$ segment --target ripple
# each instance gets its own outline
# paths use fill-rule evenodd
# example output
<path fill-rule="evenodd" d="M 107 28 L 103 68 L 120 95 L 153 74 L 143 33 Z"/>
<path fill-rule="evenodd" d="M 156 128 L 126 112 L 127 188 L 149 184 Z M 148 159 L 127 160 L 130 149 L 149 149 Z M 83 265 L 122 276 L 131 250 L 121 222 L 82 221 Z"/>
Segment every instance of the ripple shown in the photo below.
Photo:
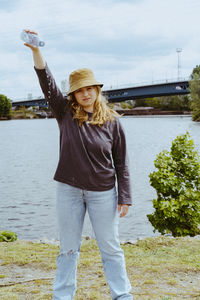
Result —
<path fill-rule="evenodd" d="M 56 227 L 57 225 L 55 210 L 56 204 L 54 200 L 56 192 L 54 181 L 52 179 L 58 161 L 59 133 L 55 119 L 44 120 L 40 119 L 33 122 L 29 120 L 9 122 L 4 130 L 0 130 L 0 140 L 4 142 L 4 147 L 0 147 L 0 165 L 3 170 L 4 177 L 0 181 L 1 198 L 0 213 L 1 227 L 13 230 L 18 229 L 18 234 L 22 238 L 32 239 L 34 236 L 38 238 L 46 235 L 49 238 L 54 238 L 58 235 Z M 188 130 L 199 150 L 200 148 L 200 124 L 191 121 L 191 118 L 184 118 L 177 117 L 155 117 L 151 118 L 147 117 L 137 117 L 121 118 L 121 122 L 125 130 L 127 139 L 128 150 L 130 158 L 130 168 L 132 177 L 133 195 L 133 207 L 126 219 L 120 221 L 120 237 L 135 239 L 141 236 L 149 236 L 153 235 L 153 229 L 145 214 L 153 212 L 152 199 L 156 197 L 154 189 L 150 186 L 149 179 L 149 175 L 154 169 L 154 161 L 158 153 L 165 149 L 169 149 L 172 141 L 176 136 L 186 132 Z M 87 218 L 85 222 L 86 225 L 83 234 L 90 236 L 92 231 Z M 27 143 L 27 136 L 29 136 L 31 143 Z M 47 228 L 46 224 L 51 224 L 51 228 Z M 16 152 L 13 156 L 13 148 Z M 7 136 L 12 137 L 7 140 Z"/>
<path fill-rule="evenodd" d="M 3 206 L 2 209 L 3 209 L 6 208 L 4 209 L 11 208 L 18 208 L 20 206 L 15 206 L 9 205 L 11 206 Z"/>

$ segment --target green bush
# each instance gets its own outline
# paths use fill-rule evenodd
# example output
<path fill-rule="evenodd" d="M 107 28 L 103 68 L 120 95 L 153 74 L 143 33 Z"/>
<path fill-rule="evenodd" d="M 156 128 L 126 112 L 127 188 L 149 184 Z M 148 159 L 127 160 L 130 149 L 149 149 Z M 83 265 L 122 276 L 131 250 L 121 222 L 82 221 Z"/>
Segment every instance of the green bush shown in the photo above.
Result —
<path fill-rule="evenodd" d="M 0 242 L 12 242 L 17 240 L 17 234 L 15 232 L 9 231 L 1 231 L 0 229 Z"/>
<path fill-rule="evenodd" d="M 169 152 L 165 150 L 158 155 L 154 163 L 157 170 L 149 174 L 151 186 L 157 190 L 157 199 L 153 199 L 153 206 L 155 210 L 152 214 L 148 214 L 147 216 L 154 228 L 154 233 L 156 230 L 163 235 L 170 232 L 174 236 L 194 236 L 200 234 L 200 157 L 197 151 L 195 151 L 193 141 L 188 132 L 178 137 L 172 142 L 171 151 Z"/>

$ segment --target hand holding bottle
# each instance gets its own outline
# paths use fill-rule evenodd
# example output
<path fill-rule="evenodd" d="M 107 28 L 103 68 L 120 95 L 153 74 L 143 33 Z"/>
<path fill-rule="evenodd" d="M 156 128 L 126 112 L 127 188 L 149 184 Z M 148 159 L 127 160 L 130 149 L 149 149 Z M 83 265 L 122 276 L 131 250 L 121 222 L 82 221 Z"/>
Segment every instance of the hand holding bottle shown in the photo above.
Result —
<path fill-rule="evenodd" d="M 30 48 L 32 51 L 34 63 L 34 66 L 38 69 L 44 69 L 46 65 L 46 63 L 43 57 L 39 48 L 39 47 L 44 46 L 44 42 L 40 41 L 37 32 L 29 30 L 24 30 L 21 34 L 21 38 L 24 42 L 25 41 L 24 45 Z"/>
<path fill-rule="evenodd" d="M 23 30 L 20 35 L 21 39 L 25 42 L 24 45 L 30 48 L 31 48 L 32 51 L 35 51 L 38 47 L 42 47 L 46 44 L 44 42 L 39 40 L 38 33 L 34 31 L 27 30 Z"/>

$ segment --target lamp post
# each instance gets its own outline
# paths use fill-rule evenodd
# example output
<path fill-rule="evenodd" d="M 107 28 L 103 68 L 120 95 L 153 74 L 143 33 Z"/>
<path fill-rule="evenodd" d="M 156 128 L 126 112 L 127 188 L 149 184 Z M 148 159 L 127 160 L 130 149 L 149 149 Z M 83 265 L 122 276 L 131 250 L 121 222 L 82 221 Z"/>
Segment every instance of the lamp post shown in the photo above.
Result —
<path fill-rule="evenodd" d="M 180 53 L 182 52 L 182 48 L 177 48 L 176 50 L 178 58 L 177 70 L 178 72 L 178 78 L 177 78 L 179 81 L 180 77 Z"/>

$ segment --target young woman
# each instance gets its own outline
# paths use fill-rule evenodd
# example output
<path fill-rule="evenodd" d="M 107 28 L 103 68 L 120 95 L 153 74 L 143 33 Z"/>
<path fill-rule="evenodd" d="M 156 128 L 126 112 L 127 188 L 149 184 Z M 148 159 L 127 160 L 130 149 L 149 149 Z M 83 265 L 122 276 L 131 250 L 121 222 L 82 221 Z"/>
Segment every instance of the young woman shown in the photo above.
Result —
<path fill-rule="evenodd" d="M 80 251 L 82 231 L 85 214 L 87 209 L 101 254 L 105 274 L 111 293 L 112 299 L 118 299 L 128 300 L 132 299 L 130 292 L 131 286 L 127 276 L 123 251 L 121 250 L 118 235 L 118 225 L 119 217 L 125 216 L 131 203 L 131 195 L 125 136 L 117 114 L 107 106 L 104 98 L 101 93 L 102 84 L 96 80 L 92 71 L 88 69 L 80 69 L 70 73 L 69 82 L 68 101 L 64 98 L 38 48 L 25 43 L 32 50 L 35 69 L 43 92 L 58 122 L 60 133 L 60 157 L 54 178 L 57 182 L 57 215 L 61 248 L 57 260 L 57 271 L 54 283 L 54 300 L 72 300 L 76 290 L 76 277 L 77 261 Z M 117 189 L 115 183 L 117 178 Z"/>

